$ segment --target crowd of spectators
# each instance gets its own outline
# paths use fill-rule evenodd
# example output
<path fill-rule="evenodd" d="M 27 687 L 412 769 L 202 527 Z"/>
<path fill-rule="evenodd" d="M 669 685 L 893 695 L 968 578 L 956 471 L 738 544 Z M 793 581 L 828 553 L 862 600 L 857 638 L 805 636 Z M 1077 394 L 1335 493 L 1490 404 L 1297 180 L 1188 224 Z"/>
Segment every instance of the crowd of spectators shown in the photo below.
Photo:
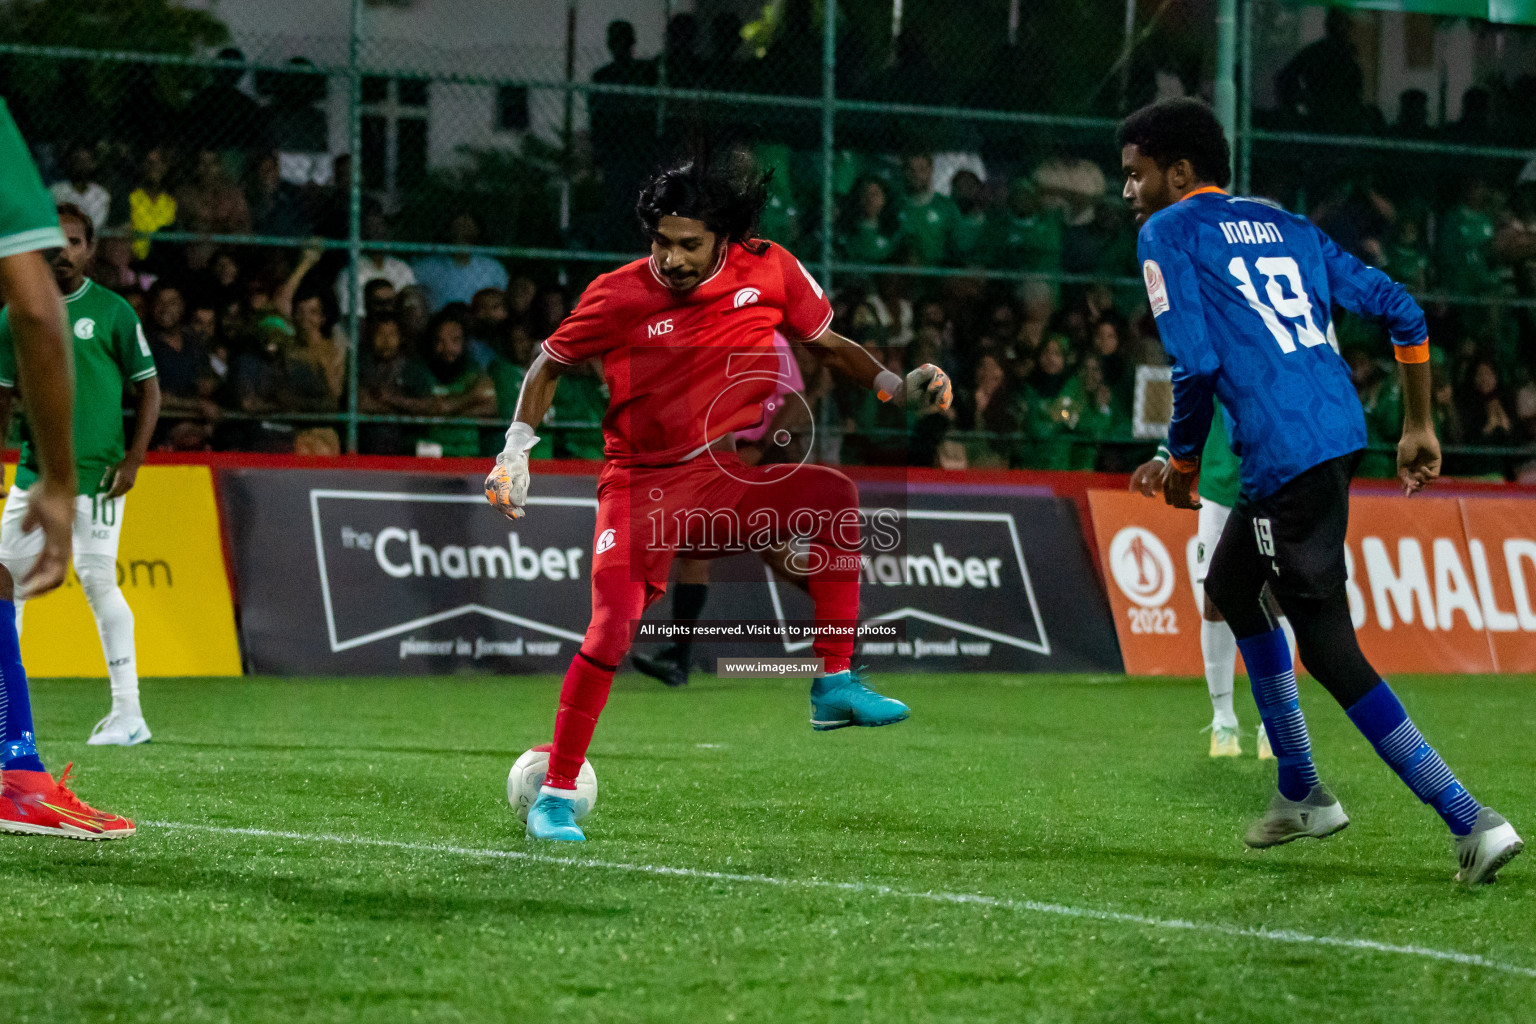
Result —
<path fill-rule="evenodd" d="M 1013 130 L 1004 147 L 986 126 L 886 119 L 881 138 L 836 152 L 832 251 L 840 263 L 840 327 L 900 365 L 938 352 L 968 386 L 944 436 L 931 429 L 907 454 L 914 461 L 1024 466 L 1120 468 L 1141 449 L 1129 441 L 1137 366 L 1163 361 L 1139 288 L 1122 283 L 1135 266 L 1135 230 L 1120 199 L 1111 146 L 1064 131 L 1032 135 Z M 1367 102 L 1354 25 L 1347 10 L 1332 8 L 1322 38 L 1298 51 L 1275 76 L 1276 107 L 1254 113 L 1257 126 L 1279 131 L 1392 137 L 1464 147 L 1430 155 L 1279 140 L 1255 143 L 1253 192 L 1311 218 L 1348 250 L 1421 295 L 1429 316 L 1438 424 L 1448 445 L 1502 448 L 1504 453 L 1451 453 L 1446 468 L 1457 473 L 1536 474 L 1536 354 L 1536 162 L 1498 147 L 1530 148 L 1536 132 L 1536 74 L 1468 88 L 1454 117 L 1432 126 L 1428 96 L 1419 89 L 1402 93 L 1394 119 Z M 649 85 L 662 81 L 725 91 L 789 91 L 790 53 L 743 63 L 726 24 L 701 33 L 690 15 L 678 15 L 660 54 L 648 61 L 633 56 L 633 32 L 621 21 L 609 28 L 614 59 L 593 80 Z M 821 251 L 819 151 L 798 148 L 793 134 L 769 122 L 745 148 L 773 174 L 763 234 L 800 252 Z M 1353 368 L 1378 456 L 1367 461 L 1366 472 L 1389 476 L 1402 399 L 1382 333 L 1334 310 L 1343 352 Z M 900 41 L 887 74 L 861 77 L 839 71 L 839 91 L 858 98 L 937 103 L 919 39 Z M 593 119 L 593 148 L 606 184 L 632 195 L 628 167 L 602 164 L 601 154 L 622 152 L 643 100 L 625 98 L 628 121 Z M 855 458 L 895 459 L 867 433 L 881 413 L 830 390 L 845 426 L 859 429 L 850 446 Z M 1035 272 L 1066 283 L 987 284 L 964 277 L 965 270 Z M 946 98 L 974 106 L 1027 108 L 999 93 Z M 838 118 L 839 140 L 859 137 L 855 118 Z M 972 432 L 1008 435 L 1010 440 L 974 438 Z M 921 82 L 922 98 L 901 94 Z M 707 107 L 697 117 L 723 116 Z"/>
<path fill-rule="evenodd" d="M 153 270 L 134 258 L 127 238 L 119 248 L 100 247 L 92 275 L 124 295 L 140 315 L 161 380 L 165 403 L 156 446 L 172 450 L 223 449 L 321 454 L 340 452 L 352 359 L 357 358 L 357 409 L 363 414 L 418 418 L 423 422 L 367 423 L 361 431 L 360 450 L 366 453 L 477 456 L 501 448 L 500 427 L 424 422 L 429 419 L 508 419 L 535 346 L 564 317 L 568 300 L 559 288 L 542 288 L 527 277 L 510 278 L 500 262 L 476 255 L 433 257 L 407 262 L 370 247 L 361 260 L 356 288 L 343 252 L 315 246 L 296 251 L 264 247 L 209 247 L 153 242 L 162 257 Z M 542 454 L 596 457 L 601 451 L 574 437 L 567 443 L 558 437 Z M 562 386 L 560 415 L 584 421 L 593 405 Z M 352 344 L 344 311 L 355 294 L 359 305 L 359 345 Z M 385 219 L 375 211 L 368 218 L 372 240 L 381 242 Z M 468 236 L 475 228 L 466 213 L 458 230 Z"/>
<path fill-rule="evenodd" d="M 54 197 L 88 212 L 100 236 L 92 277 L 129 298 L 143 319 L 166 399 L 157 446 L 326 453 L 341 450 L 354 371 L 362 453 L 482 455 L 496 451 L 536 345 L 564 318 L 584 279 L 557 283 L 547 265 L 511 263 L 470 251 L 417 256 L 393 251 L 386 195 L 365 192 L 356 278 L 343 250 L 317 242 L 348 235 L 350 157 L 296 159 L 291 149 L 322 145 L 300 96 L 291 88 L 263 106 L 239 89 L 232 69 L 196 98 L 204 131 L 168 131 L 163 141 L 51 144 L 41 155 Z M 1166 362 L 1135 273 L 1135 234 L 1103 139 L 1082 145 L 1063 135 L 999 153 L 983 141 L 942 133 L 928 146 L 901 135 L 835 154 L 831 250 L 837 262 L 834 326 L 898 371 L 931 361 L 949 368 L 958 388 L 953 410 L 917 423 L 805 366 L 806 396 L 818 412 L 821 457 L 853 463 L 1127 470 L 1149 451 L 1132 433 L 1138 369 Z M 1450 472 L 1519 475 L 1536 440 L 1536 162 L 1464 158 L 1446 186 L 1386 173 L 1370 160 L 1265 161 L 1259 154 L 1255 191 L 1311 217 L 1347 249 L 1429 297 L 1437 424 L 1446 443 L 1505 449 L 1451 455 Z M 601 92 L 589 98 L 591 202 L 573 215 L 568 245 L 637 254 L 643 245 L 632 211 L 635 188 L 662 148 L 633 142 L 656 122 L 653 99 Z M 1347 18 L 1332 13 L 1327 37 L 1301 51 L 1280 74 L 1273 123 L 1305 130 L 1399 132 L 1427 139 L 1422 100 L 1406 94 L 1395 127 L 1362 105 Z M 592 76 L 600 84 L 741 87 L 740 25 L 721 23 L 702 33 L 689 15 L 677 16 L 662 60 L 636 58 L 634 30 L 622 21 L 608 27 L 611 61 Z M 811 261 L 822 251 L 820 154 L 766 131 L 735 146 L 772 175 L 761 233 Z M 1384 337 L 1337 313 L 1339 343 L 1352 369 L 1376 446 L 1364 472 L 1389 476 L 1402 401 Z M 600 375 L 591 368 L 563 378 L 539 457 L 599 457 L 606 396 Z M 1491 118 L 1488 89 L 1467 96 L 1461 120 L 1438 131 L 1452 142 L 1511 142 L 1509 119 Z M 442 209 L 439 239 L 470 249 L 486 236 L 473 209 Z M 216 237 L 256 234 L 294 239 L 294 246 L 225 244 Z M 212 128 L 238 115 L 256 126 L 235 138 Z M 354 304 L 360 310 L 356 340 L 347 332 Z"/>

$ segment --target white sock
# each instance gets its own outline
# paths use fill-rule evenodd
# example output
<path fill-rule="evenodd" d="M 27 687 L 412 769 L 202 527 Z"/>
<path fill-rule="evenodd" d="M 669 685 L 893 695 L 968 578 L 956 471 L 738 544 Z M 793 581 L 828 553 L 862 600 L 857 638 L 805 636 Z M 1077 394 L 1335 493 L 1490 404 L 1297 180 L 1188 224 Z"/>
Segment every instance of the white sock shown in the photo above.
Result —
<path fill-rule="evenodd" d="M 1217 728 L 1238 728 L 1238 723 L 1233 704 L 1235 664 L 1238 649 L 1234 634 L 1226 622 L 1215 622 L 1201 619 L 1201 643 L 1206 679 L 1213 709 L 1213 726 Z"/>
<path fill-rule="evenodd" d="M 37 560 L 37 556 L 27 558 L 6 560 L 3 564 L 13 581 L 13 602 L 15 610 L 15 622 L 18 638 L 21 634 L 23 622 L 23 611 L 26 600 L 22 593 L 22 581 L 31 570 Z"/>
<path fill-rule="evenodd" d="M 142 717 L 136 661 L 133 614 L 117 583 L 115 560 L 106 556 L 82 555 L 76 558 L 76 570 L 96 621 L 109 674 L 113 714 L 128 717 Z"/>

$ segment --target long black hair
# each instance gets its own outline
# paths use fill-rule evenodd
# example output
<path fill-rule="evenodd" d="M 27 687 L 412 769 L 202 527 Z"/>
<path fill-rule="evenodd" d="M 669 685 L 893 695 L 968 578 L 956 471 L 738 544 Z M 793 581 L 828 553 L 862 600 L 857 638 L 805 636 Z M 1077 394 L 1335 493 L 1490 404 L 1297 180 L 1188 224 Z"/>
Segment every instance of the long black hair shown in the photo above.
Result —
<path fill-rule="evenodd" d="M 700 221 L 725 243 L 741 243 L 755 250 L 766 245 L 755 241 L 761 214 L 768 200 L 768 185 L 772 174 L 762 172 L 748 154 L 737 150 L 720 157 L 702 154 L 661 170 L 650 179 L 641 190 L 636 207 L 641 226 L 648 238 L 654 235 L 663 216 L 676 216 Z"/>
<path fill-rule="evenodd" d="M 879 175 L 867 174 L 860 177 L 849 192 L 839 212 L 838 235 L 845 238 L 853 234 L 862 219 L 861 198 L 865 188 L 872 184 L 881 189 L 885 197 L 885 203 L 879 216 L 878 229 L 880 233 L 894 238 L 899 230 L 897 203 L 890 184 Z"/>

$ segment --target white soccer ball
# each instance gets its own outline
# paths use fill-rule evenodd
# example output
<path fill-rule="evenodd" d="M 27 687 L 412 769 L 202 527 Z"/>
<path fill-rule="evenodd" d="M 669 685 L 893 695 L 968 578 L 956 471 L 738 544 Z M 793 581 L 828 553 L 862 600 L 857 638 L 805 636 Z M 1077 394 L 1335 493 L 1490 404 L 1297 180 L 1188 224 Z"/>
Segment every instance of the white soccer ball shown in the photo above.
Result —
<path fill-rule="evenodd" d="M 517 759 L 508 775 L 507 790 L 508 801 L 520 819 L 526 823 L 529 810 L 537 799 L 548 769 L 551 746 L 547 744 L 529 749 Z M 574 816 L 577 821 L 584 819 L 594 808 L 597 796 L 597 779 L 591 763 L 584 759 L 578 775 L 574 796 L 576 803 Z"/>

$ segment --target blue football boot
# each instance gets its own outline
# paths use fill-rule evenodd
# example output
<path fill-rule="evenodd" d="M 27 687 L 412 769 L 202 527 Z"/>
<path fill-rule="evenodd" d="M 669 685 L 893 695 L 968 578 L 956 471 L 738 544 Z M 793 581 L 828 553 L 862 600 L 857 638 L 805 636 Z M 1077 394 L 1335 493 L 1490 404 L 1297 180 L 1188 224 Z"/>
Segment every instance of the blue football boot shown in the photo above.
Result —
<path fill-rule="evenodd" d="M 528 812 L 526 833 L 529 838 L 562 841 L 584 841 L 585 834 L 575 821 L 575 800 L 557 796 L 547 793 L 541 793 Z"/>
<path fill-rule="evenodd" d="M 880 695 L 863 684 L 859 675 L 847 670 L 816 679 L 812 684 L 810 721 L 814 730 L 823 731 L 852 726 L 877 727 L 896 723 L 909 718 L 909 708 L 900 701 Z"/>

